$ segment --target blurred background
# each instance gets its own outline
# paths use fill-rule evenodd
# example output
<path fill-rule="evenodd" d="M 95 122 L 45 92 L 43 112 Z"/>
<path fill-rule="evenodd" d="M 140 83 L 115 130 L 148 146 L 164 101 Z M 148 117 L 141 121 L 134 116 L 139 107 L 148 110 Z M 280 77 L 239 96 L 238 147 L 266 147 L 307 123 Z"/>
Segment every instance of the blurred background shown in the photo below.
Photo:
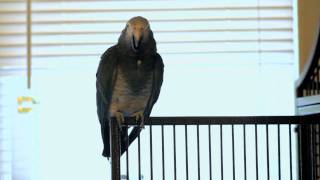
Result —
<path fill-rule="evenodd" d="M 293 115 L 295 111 L 295 82 L 308 56 L 315 37 L 320 15 L 320 3 L 316 0 L 301 1 L 295 0 L 241 0 L 189 1 L 155 1 L 49 0 L 0 0 L 0 180 L 51 180 L 109 179 L 109 162 L 101 156 L 102 144 L 95 103 L 95 74 L 101 55 L 107 48 L 116 43 L 121 31 L 125 26 L 127 20 L 134 16 L 143 16 L 149 19 L 157 44 L 158 50 L 164 60 L 165 68 L 164 82 L 159 100 L 152 112 L 152 116 L 224 116 L 247 115 Z"/>

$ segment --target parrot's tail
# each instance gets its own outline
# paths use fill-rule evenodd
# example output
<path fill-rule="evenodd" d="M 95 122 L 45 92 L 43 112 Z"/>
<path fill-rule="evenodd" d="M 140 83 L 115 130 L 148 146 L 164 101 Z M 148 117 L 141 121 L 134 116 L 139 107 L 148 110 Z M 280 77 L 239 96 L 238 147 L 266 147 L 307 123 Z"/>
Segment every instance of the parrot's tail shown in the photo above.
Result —
<path fill-rule="evenodd" d="M 135 126 L 137 127 L 134 127 L 130 133 L 129 137 L 128 135 L 127 137 L 126 133 L 122 133 L 121 142 L 121 155 L 127 151 L 128 149 L 128 148 L 133 141 L 137 138 L 141 131 L 141 127 L 139 126 Z M 125 126 L 123 129 L 122 127 L 122 132 L 128 131 L 127 130 L 127 129 Z"/>

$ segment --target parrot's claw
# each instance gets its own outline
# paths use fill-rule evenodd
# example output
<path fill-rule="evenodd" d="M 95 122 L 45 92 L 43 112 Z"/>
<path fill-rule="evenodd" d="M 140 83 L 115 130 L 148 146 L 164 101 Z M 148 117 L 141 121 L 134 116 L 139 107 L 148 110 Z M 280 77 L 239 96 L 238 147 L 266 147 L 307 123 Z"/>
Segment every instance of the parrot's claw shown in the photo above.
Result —
<path fill-rule="evenodd" d="M 144 128 L 144 115 L 143 111 L 139 111 L 135 113 L 134 112 L 133 117 L 135 117 L 135 119 L 137 122 L 140 121 L 140 127 L 143 128 Z"/>
<path fill-rule="evenodd" d="M 123 113 L 122 113 L 118 111 L 118 112 L 115 113 L 115 116 L 119 126 L 120 127 L 123 125 L 121 124 L 125 122 L 125 121 Z"/>

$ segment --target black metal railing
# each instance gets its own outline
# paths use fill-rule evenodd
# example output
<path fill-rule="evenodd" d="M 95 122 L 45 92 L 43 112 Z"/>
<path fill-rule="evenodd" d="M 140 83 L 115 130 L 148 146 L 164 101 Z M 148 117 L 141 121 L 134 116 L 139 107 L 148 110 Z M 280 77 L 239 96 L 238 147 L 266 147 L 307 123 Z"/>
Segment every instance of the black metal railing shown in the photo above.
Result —
<path fill-rule="evenodd" d="M 317 113 L 320 109 L 320 44 L 320 23 L 319 21 L 318 31 L 318 35 L 317 39 L 315 39 L 313 47 L 310 51 L 310 55 L 303 70 L 299 79 L 296 84 L 297 104 L 297 114 L 301 115 Z M 319 132 L 319 125 L 311 126 L 303 125 L 299 125 L 299 135 L 300 144 L 298 148 L 301 154 L 300 156 L 301 158 L 300 160 L 303 165 L 301 168 L 302 179 L 307 179 L 320 180 L 320 155 Z"/>
<path fill-rule="evenodd" d="M 305 65 L 300 77 L 297 82 L 296 85 L 297 97 L 303 97 L 308 96 L 319 95 L 320 93 L 320 64 L 320 23 L 319 21 L 318 30 L 318 34 L 317 32 L 318 37 L 315 39 L 314 44 L 311 50 L 310 51 L 310 56 Z"/>
<path fill-rule="evenodd" d="M 146 127 L 136 141 L 135 150 L 127 151 L 122 157 L 122 162 L 120 159 L 120 133 L 124 133 L 128 134 L 128 132 L 121 132 L 117 127 L 116 121 L 112 119 L 114 127 L 112 133 L 112 180 L 120 180 L 122 172 L 122 179 L 157 179 L 232 179 L 266 179 L 301 179 L 305 179 L 302 173 L 303 169 L 302 156 L 298 134 L 302 127 L 308 126 L 312 129 L 315 136 L 314 143 L 319 143 L 319 122 L 320 114 L 315 114 L 304 116 L 261 116 L 239 117 L 153 117 L 145 123 Z M 128 118 L 125 126 L 133 126 L 137 125 L 136 121 Z M 137 167 L 138 171 L 130 174 L 130 167 L 133 163 Z M 161 141 L 154 141 L 155 132 L 152 130 L 156 128 Z M 142 147 L 144 150 L 143 156 L 149 156 L 146 160 L 142 162 L 141 157 L 141 151 Z M 177 147 L 177 136 L 179 132 L 180 139 L 179 145 L 183 144 L 184 147 Z M 142 173 L 141 166 L 150 167 Z M 154 146 L 161 144 L 160 149 L 155 149 Z M 138 157 L 134 160 L 130 159 L 129 157 Z M 155 157 L 159 160 L 155 163 Z M 177 148 L 180 150 L 177 155 Z M 171 137 L 167 136 L 171 132 Z M 121 166 L 121 162 L 126 164 Z M 141 137 L 147 137 L 142 140 Z"/>

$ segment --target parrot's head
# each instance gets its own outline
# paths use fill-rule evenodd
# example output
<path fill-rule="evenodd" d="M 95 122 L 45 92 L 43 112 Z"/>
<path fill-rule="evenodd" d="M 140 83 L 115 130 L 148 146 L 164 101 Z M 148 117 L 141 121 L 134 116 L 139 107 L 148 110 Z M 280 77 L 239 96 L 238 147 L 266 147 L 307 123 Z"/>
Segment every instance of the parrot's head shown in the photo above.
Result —
<path fill-rule="evenodd" d="M 127 23 L 125 28 L 122 32 L 122 34 L 120 37 L 119 41 L 123 41 L 125 42 L 121 42 L 124 44 L 135 53 L 139 54 L 143 54 L 146 51 L 150 51 L 150 49 L 155 49 L 155 40 L 154 40 L 152 31 L 151 31 L 149 22 L 146 18 L 139 16 L 130 19 Z"/>
<path fill-rule="evenodd" d="M 130 44 L 133 51 L 138 52 L 141 47 L 142 43 L 144 43 L 148 37 L 149 36 L 150 28 L 148 20 L 140 16 L 139 16 L 131 18 L 129 21 L 128 21 L 126 26 L 127 30 L 126 32 L 127 40 Z"/>

